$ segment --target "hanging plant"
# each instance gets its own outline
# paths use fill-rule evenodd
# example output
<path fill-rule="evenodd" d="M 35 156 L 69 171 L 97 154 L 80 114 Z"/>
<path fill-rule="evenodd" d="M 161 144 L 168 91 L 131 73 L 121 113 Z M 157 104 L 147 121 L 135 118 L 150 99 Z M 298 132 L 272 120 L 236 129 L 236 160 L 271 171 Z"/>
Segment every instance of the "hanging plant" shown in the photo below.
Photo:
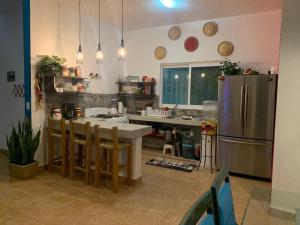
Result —
<path fill-rule="evenodd" d="M 36 74 L 34 78 L 34 88 L 36 99 L 36 104 L 35 102 L 36 108 L 37 109 L 41 109 L 42 107 L 41 103 L 42 103 L 43 96 L 43 92 L 42 83 L 43 80 L 40 74 Z"/>
<path fill-rule="evenodd" d="M 233 62 L 230 60 L 226 58 L 225 59 L 224 61 L 220 63 L 221 65 L 221 67 L 223 74 L 228 76 L 233 75 L 242 75 L 243 73 L 243 69 L 239 67 L 238 63 L 234 62 Z"/>
<path fill-rule="evenodd" d="M 59 57 L 54 55 L 52 56 L 45 55 L 41 55 L 41 60 L 37 63 L 36 68 L 36 73 L 42 76 L 61 76 L 63 71 L 64 64 L 66 61 L 66 59 L 62 58 Z"/>
<path fill-rule="evenodd" d="M 41 105 L 43 97 L 43 78 L 46 76 L 62 76 L 63 71 L 64 67 L 64 63 L 66 62 L 66 59 L 53 55 L 52 56 L 46 55 L 41 55 L 37 57 L 41 58 L 37 64 L 36 65 L 36 73 L 34 77 L 34 88 L 36 99 L 36 109 L 41 109 Z"/>

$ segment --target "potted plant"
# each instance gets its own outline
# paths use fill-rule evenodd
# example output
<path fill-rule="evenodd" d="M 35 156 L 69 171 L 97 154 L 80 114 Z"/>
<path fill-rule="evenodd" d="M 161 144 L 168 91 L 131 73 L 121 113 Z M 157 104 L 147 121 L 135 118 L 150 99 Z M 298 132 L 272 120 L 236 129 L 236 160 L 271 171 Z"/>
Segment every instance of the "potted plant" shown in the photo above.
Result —
<path fill-rule="evenodd" d="M 39 57 L 41 58 L 39 62 L 37 63 L 36 68 L 36 74 L 34 78 L 34 86 L 36 98 L 36 105 L 38 109 L 42 107 L 41 104 L 44 90 L 43 89 L 44 78 L 46 77 L 57 76 L 61 76 L 63 72 L 64 66 L 65 61 L 66 63 L 66 59 L 53 55 L 52 56 L 46 55 L 40 55 Z"/>
<path fill-rule="evenodd" d="M 226 58 L 225 59 L 222 63 L 221 61 L 221 69 L 224 75 L 230 76 L 233 75 L 242 75 L 243 73 L 243 69 L 239 67 L 238 63 L 234 62 L 233 62 L 230 60 Z"/>
<path fill-rule="evenodd" d="M 34 136 L 32 128 L 31 119 L 25 118 L 23 122 L 18 122 L 18 128 L 13 127 L 10 137 L 6 135 L 8 151 L 8 157 L 9 159 L 8 166 L 11 176 L 22 179 L 28 179 L 36 176 L 38 167 L 38 162 L 34 160 L 35 153 L 39 145 L 40 139 L 40 129 Z"/>
<path fill-rule="evenodd" d="M 39 74 L 41 76 L 61 76 L 63 71 L 64 65 L 64 64 L 66 61 L 66 59 L 62 58 L 59 57 L 54 55 L 52 56 L 44 55 L 40 55 L 41 59 L 37 64 L 37 74 Z"/>

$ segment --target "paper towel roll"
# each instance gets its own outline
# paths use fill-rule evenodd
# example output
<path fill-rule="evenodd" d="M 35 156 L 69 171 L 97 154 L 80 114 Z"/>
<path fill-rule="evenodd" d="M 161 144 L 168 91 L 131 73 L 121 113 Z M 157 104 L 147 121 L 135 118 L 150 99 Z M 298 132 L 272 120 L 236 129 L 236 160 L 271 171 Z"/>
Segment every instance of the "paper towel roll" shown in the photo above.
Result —
<path fill-rule="evenodd" d="M 123 103 L 122 102 L 118 102 L 118 113 L 121 114 L 123 113 Z"/>

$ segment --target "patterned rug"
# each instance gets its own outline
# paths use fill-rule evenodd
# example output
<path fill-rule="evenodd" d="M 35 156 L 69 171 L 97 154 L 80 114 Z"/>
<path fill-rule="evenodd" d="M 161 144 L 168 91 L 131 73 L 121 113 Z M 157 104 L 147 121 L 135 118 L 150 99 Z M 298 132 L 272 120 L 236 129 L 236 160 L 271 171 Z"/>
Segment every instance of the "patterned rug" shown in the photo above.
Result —
<path fill-rule="evenodd" d="M 185 172 L 192 172 L 197 166 L 197 165 L 189 163 L 178 162 L 173 160 L 165 159 L 164 159 L 160 157 L 156 157 L 155 159 L 152 159 L 145 163 L 149 165 L 161 167 L 170 169 L 177 170 Z"/>

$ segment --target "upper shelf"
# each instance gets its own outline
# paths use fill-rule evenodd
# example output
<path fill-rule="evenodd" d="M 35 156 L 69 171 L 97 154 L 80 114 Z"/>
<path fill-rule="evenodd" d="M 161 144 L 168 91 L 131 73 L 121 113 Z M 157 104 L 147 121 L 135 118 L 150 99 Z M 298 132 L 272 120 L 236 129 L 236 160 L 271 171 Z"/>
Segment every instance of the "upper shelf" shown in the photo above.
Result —
<path fill-rule="evenodd" d="M 62 92 L 58 92 L 57 89 L 58 87 L 55 85 L 59 83 L 64 85 L 62 88 L 66 87 L 65 86 L 66 83 L 67 85 L 72 87 L 73 85 L 82 84 L 84 80 L 88 79 L 86 78 L 78 77 L 74 77 L 56 76 L 45 76 L 44 79 L 44 90 L 46 94 L 54 93 L 63 94 L 70 94 L 85 93 L 85 91 L 83 92 L 76 90 L 75 91 L 69 90 L 65 90 Z"/>
<path fill-rule="evenodd" d="M 56 76 L 57 79 L 72 80 L 78 81 L 82 81 L 87 79 L 89 78 L 76 77 L 72 77 L 60 76 Z"/>

